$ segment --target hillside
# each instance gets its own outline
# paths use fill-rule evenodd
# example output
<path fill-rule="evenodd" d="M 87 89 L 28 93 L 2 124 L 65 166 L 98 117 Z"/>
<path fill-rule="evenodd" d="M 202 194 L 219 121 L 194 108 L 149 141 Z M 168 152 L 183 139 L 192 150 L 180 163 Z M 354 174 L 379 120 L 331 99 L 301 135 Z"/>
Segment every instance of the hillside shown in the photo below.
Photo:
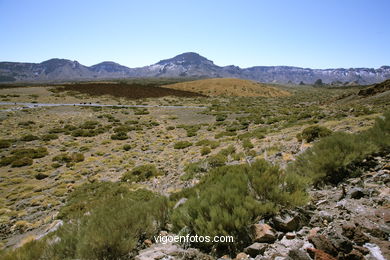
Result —
<path fill-rule="evenodd" d="M 188 91 L 197 93 L 209 96 L 219 96 L 223 95 L 226 96 L 249 97 L 259 96 L 263 97 L 267 97 L 286 96 L 290 94 L 289 92 L 264 84 L 258 83 L 248 80 L 237 79 L 231 78 L 215 78 L 213 79 L 207 79 L 185 82 L 178 83 L 164 86 L 163 87 L 177 90 Z"/>

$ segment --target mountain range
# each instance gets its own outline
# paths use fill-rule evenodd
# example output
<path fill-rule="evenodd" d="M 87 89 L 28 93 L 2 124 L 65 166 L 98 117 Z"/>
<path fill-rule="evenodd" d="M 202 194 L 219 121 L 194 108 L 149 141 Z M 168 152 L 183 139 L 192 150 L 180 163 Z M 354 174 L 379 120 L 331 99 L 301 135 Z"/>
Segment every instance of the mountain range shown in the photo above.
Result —
<path fill-rule="evenodd" d="M 285 66 L 257 66 L 246 68 L 242 68 L 233 65 L 227 66 L 219 66 L 214 64 L 214 62 L 194 52 L 187 52 L 168 59 L 162 60 L 152 65 L 135 68 L 129 68 L 114 62 L 106 61 L 89 67 L 83 65 L 78 62 L 65 59 L 52 59 L 39 63 L 4 62 L 0 62 L 0 82 L 43 82 L 110 79 L 149 77 L 181 77 L 218 78 L 223 77 L 247 79 L 267 83 L 275 83 L 312 84 L 320 78 L 323 83 L 332 84 L 371 84 L 383 81 L 390 78 L 390 66 L 383 66 L 377 69 L 371 68 L 357 68 L 315 69 Z"/>

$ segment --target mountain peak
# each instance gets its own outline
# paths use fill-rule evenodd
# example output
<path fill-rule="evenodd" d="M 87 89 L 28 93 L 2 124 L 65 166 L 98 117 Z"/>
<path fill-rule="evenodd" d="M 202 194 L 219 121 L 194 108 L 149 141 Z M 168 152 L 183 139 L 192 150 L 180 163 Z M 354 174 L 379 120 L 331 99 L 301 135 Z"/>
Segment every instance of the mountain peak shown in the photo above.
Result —
<path fill-rule="evenodd" d="M 182 65 L 186 66 L 187 65 L 198 65 L 203 64 L 214 65 L 213 62 L 195 52 L 186 52 L 169 59 L 159 61 L 157 64 L 160 65 L 165 65 L 169 64 Z"/>

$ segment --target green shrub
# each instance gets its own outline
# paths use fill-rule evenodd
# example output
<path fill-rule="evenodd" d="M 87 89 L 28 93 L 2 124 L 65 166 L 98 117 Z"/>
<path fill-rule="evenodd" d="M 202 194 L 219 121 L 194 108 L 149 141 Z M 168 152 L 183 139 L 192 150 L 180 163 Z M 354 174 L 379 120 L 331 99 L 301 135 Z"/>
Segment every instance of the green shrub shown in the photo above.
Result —
<path fill-rule="evenodd" d="M 29 134 L 30 135 L 26 135 L 21 137 L 21 141 L 29 142 L 30 141 L 38 140 L 39 138 L 39 137 Z"/>
<path fill-rule="evenodd" d="M 302 133 L 297 134 L 297 137 L 298 141 L 306 140 L 309 143 L 319 138 L 331 135 L 332 133 L 332 131 L 325 127 L 315 125 L 305 128 L 302 132 Z"/>
<path fill-rule="evenodd" d="M 217 139 L 227 136 L 236 136 L 237 133 L 236 132 L 224 131 L 222 132 L 221 132 L 215 135 L 216 140 Z"/>
<path fill-rule="evenodd" d="M 169 126 L 165 129 L 169 131 L 171 130 L 174 130 L 176 128 L 173 126 Z"/>
<path fill-rule="evenodd" d="M 174 145 L 174 149 L 184 149 L 188 147 L 192 146 L 192 143 L 188 141 L 178 141 L 180 142 L 176 142 Z"/>
<path fill-rule="evenodd" d="M 146 165 L 141 165 L 134 168 L 130 171 L 125 173 L 122 177 L 121 180 L 125 182 L 137 182 L 144 181 L 152 177 L 154 177 L 162 174 L 156 169 L 156 167 L 152 164 L 144 164 Z"/>
<path fill-rule="evenodd" d="M 119 132 L 113 135 L 111 135 L 111 139 L 114 140 L 124 140 L 128 139 L 127 133 L 125 132 Z"/>
<path fill-rule="evenodd" d="M 83 154 L 81 153 L 73 153 L 71 156 L 72 161 L 75 162 L 75 163 L 84 161 L 84 159 L 85 159 Z"/>
<path fill-rule="evenodd" d="M 231 154 L 235 153 L 236 150 L 234 146 L 232 145 L 230 145 L 226 148 L 221 150 L 219 153 L 220 154 L 224 156 L 233 155 Z"/>
<path fill-rule="evenodd" d="M 18 123 L 18 126 L 26 127 L 31 125 L 35 125 L 35 122 L 30 120 L 28 121 L 23 121 Z"/>
<path fill-rule="evenodd" d="M 359 173 L 355 171 L 351 172 L 349 168 L 352 164 L 362 161 L 367 156 L 375 151 L 376 151 L 376 146 L 363 139 L 357 135 L 337 132 L 330 136 L 323 138 L 313 146 L 297 157 L 296 161 L 290 166 L 290 170 L 313 180 L 316 185 L 323 182 L 328 183 L 338 183 L 345 178 Z"/>
<path fill-rule="evenodd" d="M 42 254 L 43 256 L 44 251 L 47 247 L 46 241 L 42 240 L 34 240 L 25 244 L 21 247 L 14 249 L 9 249 L 1 251 L 0 252 L 0 259 L 5 260 L 38 260 L 42 259 Z"/>
<path fill-rule="evenodd" d="M 2 255 L 2 259 L 80 259 L 126 259 L 135 254 L 140 241 L 153 238 L 166 224 L 168 214 L 168 204 L 166 198 L 146 190 L 140 190 L 132 191 L 128 185 L 121 183 L 97 183 L 84 184 L 71 193 L 67 202 L 60 212 L 60 218 L 69 220 L 54 233 L 49 235 L 49 240 L 54 236 L 59 238 L 56 242 L 47 243 L 46 237 L 39 241 L 30 243 L 6 254 L 7 258 Z"/>
<path fill-rule="evenodd" d="M 214 168 L 224 166 L 227 161 L 227 160 L 226 156 L 223 155 L 219 153 L 220 154 L 217 154 L 208 158 L 208 162 L 210 166 L 210 167 Z"/>
<path fill-rule="evenodd" d="M 126 145 L 123 145 L 122 149 L 123 147 L 123 150 L 128 151 L 132 148 L 132 146 L 128 144 L 124 144 Z"/>
<path fill-rule="evenodd" d="M 54 157 L 53 157 L 52 161 L 61 164 L 66 164 L 75 163 L 79 162 L 84 161 L 84 155 L 81 153 L 76 153 L 70 154 L 66 153 L 62 153 L 62 154 L 57 155 Z"/>
<path fill-rule="evenodd" d="M 225 114 L 217 114 L 216 117 L 216 121 L 225 121 L 227 117 L 227 115 Z"/>
<path fill-rule="evenodd" d="M 254 148 L 253 144 L 252 143 L 249 139 L 243 139 L 242 142 L 243 148 L 247 150 Z"/>
<path fill-rule="evenodd" d="M 215 141 L 206 139 L 204 139 L 199 141 L 194 145 L 199 146 L 210 146 L 211 149 L 213 149 L 217 148 L 220 144 L 220 142 L 219 141 Z"/>
<path fill-rule="evenodd" d="M 41 140 L 46 141 L 48 141 L 58 139 L 58 135 L 54 134 L 46 134 L 42 136 L 41 135 Z"/>
<path fill-rule="evenodd" d="M 0 142 L 0 149 L 2 149 L 7 148 L 11 146 L 12 142 L 11 140 L 1 139 Z"/>
<path fill-rule="evenodd" d="M 197 162 L 193 162 L 186 165 L 185 166 L 184 170 L 185 174 L 184 174 L 179 178 L 183 181 L 188 181 L 200 175 L 198 174 L 204 173 L 207 171 L 205 162 L 204 161 L 201 161 Z"/>
<path fill-rule="evenodd" d="M 33 164 L 33 160 L 29 157 L 23 157 L 12 161 L 11 166 L 12 167 L 21 167 L 31 165 Z"/>
<path fill-rule="evenodd" d="M 202 178 L 199 184 L 192 188 L 186 189 L 171 197 L 177 199 L 181 197 L 189 198 L 186 202 L 173 211 L 171 219 L 176 231 L 187 229 L 193 234 L 213 236 L 230 235 L 234 237 L 234 244 L 219 243 L 209 244 L 193 244 L 198 247 L 209 249 L 213 246 L 228 250 L 231 254 L 242 250 L 250 241 L 248 228 L 257 218 L 277 213 L 279 209 L 293 206 L 302 205 L 308 200 L 304 191 L 306 183 L 298 176 L 285 176 L 278 168 L 263 160 L 255 162 L 251 165 L 238 165 L 221 167 L 213 170 Z"/>
<path fill-rule="evenodd" d="M 211 149 L 209 147 L 205 146 L 202 147 L 200 152 L 202 156 L 206 155 L 210 153 L 211 153 Z"/>

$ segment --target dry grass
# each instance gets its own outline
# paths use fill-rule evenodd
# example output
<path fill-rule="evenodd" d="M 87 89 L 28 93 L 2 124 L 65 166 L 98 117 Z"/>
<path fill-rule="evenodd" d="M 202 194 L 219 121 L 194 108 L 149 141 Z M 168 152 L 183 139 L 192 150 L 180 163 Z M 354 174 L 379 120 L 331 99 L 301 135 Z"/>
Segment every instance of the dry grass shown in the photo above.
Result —
<path fill-rule="evenodd" d="M 230 78 L 215 78 L 213 79 L 207 79 L 185 82 L 168 85 L 163 86 L 163 87 L 177 90 L 188 91 L 205 95 L 210 96 L 220 96 L 222 95 L 227 96 L 250 97 L 260 96 L 263 97 L 267 97 L 286 96 L 291 94 L 284 90 L 282 90 L 270 85 L 254 82 L 254 81 L 238 79 Z"/>

